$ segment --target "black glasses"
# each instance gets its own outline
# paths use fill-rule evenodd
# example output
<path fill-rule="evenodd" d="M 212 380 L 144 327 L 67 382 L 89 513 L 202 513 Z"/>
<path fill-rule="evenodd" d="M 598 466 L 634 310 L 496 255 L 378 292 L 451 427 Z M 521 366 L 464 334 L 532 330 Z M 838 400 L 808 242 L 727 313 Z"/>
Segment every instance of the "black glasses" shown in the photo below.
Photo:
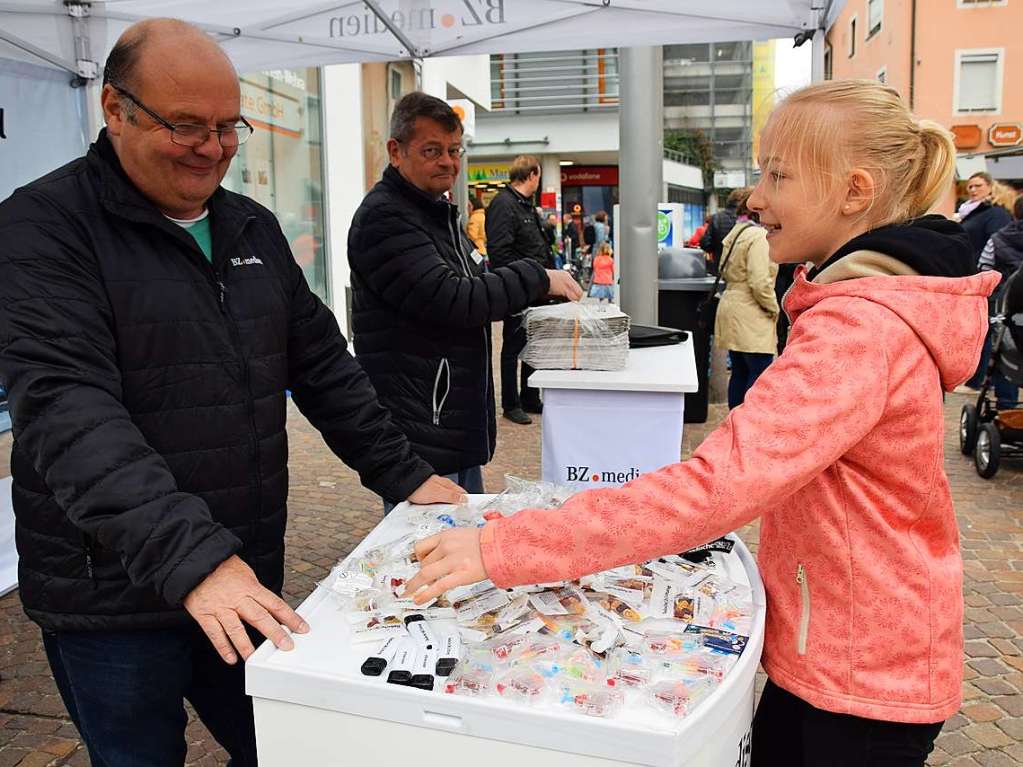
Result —
<path fill-rule="evenodd" d="M 254 130 L 244 117 L 240 117 L 240 122 L 226 128 L 212 129 L 205 125 L 185 123 L 173 124 L 160 116 L 145 105 L 131 93 L 116 85 L 111 85 L 115 91 L 124 96 L 156 122 L 171 132 L 171 141 L 176 144 L 194 149 L 207 142 L 211 133 L 216 133 L 221 147 L 226 148 L 234 148 L 246 142 L 251 136 Z"/>

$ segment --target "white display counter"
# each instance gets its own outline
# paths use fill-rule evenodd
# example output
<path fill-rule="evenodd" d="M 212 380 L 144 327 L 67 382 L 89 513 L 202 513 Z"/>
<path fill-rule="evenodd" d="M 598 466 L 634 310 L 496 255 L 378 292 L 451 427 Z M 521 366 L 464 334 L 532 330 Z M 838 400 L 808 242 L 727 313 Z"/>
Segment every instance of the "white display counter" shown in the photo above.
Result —
<path fill-rule="evenodd" d="M 266 641 L 246 663 L 246 688 L 253 700 L 260 767 L 384 765 L 511 767 L 608 767 L 613 764 L 664 767 L 730 767 L 749 763 L 755 676 L 762 648 L 764 627 L 764 592 L 754 561 L 740 541 L 730 555 L 719 555 L 729 577 L 752 586 L 755 608 L 750 639 L 738 662 L 711 696 L 689 717 L 672 722 L 640 706 L 627 707 L 612 719 L 592 718 L 560 709 L 554 704 L 525 707 L 500 699 L 476 699 L 400 686 L 360 674 L 360 666 L 374 643 L 350 644 L 350 628 L 333 595 L 319 586 L 297 610 L 312 627 L 307 635 L 294 635 L 295 650 L 283 653 Z M 413 530 L 406 520 L 409 507 L 402 503 L 360 545 L 352 555 Z"/>
<path fill-rule="evenodd" d="M 692 335 L 685 342 L 670 346 L 630 349 L 627 367 L 620 371 L 557 370 L 538 370 L 529 378 L 529 384 L 543 390 L 542 442 L 542 479 L 579 490 L 623 484 L 639 475 L 680 460 L 683 426 L 684 394 L 698 391 L 698 385 Z"/>

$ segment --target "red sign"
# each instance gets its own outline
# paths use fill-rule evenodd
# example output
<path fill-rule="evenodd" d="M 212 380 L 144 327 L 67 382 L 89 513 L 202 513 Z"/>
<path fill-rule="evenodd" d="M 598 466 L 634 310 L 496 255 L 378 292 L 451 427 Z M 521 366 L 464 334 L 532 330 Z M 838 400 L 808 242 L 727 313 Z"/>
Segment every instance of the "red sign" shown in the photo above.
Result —
<path fill-rule="evenodd" d="M 999 147 L 1016 146 L 1023 143 L 1023 124 L 1016 122 L 1004 122 L 1002 123 L 995 123 L 990 126 L 988 134 L 989 143 L 993 146 Z"/>
<path fill-rule="evenodd" d="M 982 138 L 982 133 L 979 125 L 971 124 L 966 125 L 955 125 L 951 126 L 951 131 L 954 135 L 954 144 L 957 149 L 967 149 L 974 148 L 980 145 Z"/>
<path fill-rule="evenodd" d="M 557 209 L 557 192 L 541 192 L 541 207 L 545 209 Z"/>
<path fill-rule="evenodd" d="M 619 170 L 617 166 L 568 166 L 561 169 L 561 180 L 562 186 L 616 186 L 619 182 Z"/>

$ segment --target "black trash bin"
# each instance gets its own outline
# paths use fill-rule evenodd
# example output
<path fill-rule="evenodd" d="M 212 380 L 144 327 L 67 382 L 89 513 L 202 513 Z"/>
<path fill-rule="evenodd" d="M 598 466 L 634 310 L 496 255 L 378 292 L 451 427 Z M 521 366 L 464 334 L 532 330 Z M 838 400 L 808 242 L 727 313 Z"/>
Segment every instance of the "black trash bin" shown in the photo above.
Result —
<path fill-rule="evenodd" d="M 706 274 L 706 261 L 702 251 L 695 249 L 666 249 L 659 254 L 658 273 L 658 325 L 685 330 L 692 334 L 698 381 L 698 392 L 685 394 L 684 423 L 705 423 L 708 415 L 710 354 L 710 334 L 702 331 L 698 324 L 698 307 L 713 289 L 715 278 Z"/>

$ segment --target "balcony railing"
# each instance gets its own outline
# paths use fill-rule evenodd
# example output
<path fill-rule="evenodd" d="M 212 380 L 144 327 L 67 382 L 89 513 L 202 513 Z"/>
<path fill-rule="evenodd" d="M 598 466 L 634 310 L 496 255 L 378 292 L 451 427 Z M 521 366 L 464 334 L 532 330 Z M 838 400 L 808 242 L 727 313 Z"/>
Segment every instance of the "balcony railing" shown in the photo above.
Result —
<path fill-rule="evenodd" d="M 492 114 L 542 113 L 562 113 L 615 110 L 619 103 L 619 78 L 618 53 L 616 49 L 591 49 L 553 53 L 491 55 L 491 78 Z"/>

